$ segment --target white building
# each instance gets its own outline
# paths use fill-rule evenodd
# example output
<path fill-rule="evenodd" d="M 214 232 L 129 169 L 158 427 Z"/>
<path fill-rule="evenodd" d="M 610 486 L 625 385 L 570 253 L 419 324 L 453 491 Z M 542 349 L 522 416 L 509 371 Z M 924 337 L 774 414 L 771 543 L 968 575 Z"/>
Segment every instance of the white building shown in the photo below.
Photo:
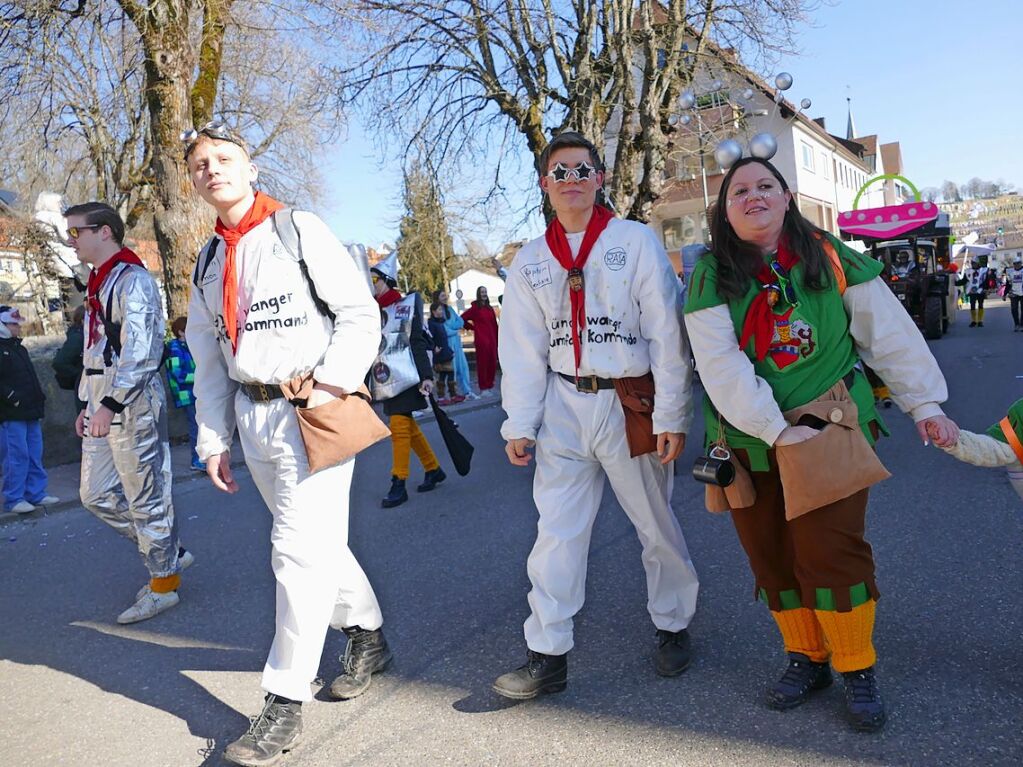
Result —
<path fill-rule="evenodd" d="M 476 297 L 478 287 L 486 287 L 491 303 L 496 307 L 499 298 L 504 292 L 504 283 L 497 275 L 472 268 L 465 271 L 451 280 L 448 286 L 449 301 L 452 307 L 460 313 L 468 309 Z"/>

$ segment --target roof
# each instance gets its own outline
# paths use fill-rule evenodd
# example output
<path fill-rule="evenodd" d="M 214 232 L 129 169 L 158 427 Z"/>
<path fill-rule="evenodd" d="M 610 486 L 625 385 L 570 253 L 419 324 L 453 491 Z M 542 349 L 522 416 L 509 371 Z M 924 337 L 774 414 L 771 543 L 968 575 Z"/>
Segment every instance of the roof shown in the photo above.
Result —
<path fill-rule="evenodd" d="M 884 172 L 888 174 L 901 174 L 903 170 L 901 152 L 901 148 L 899 142 L 891 142 L 880 146 L 881 156 Z"/>
<path fill-rule="evenodd" d="M 7 209 L 12 209 L 17 198 L 17 194 L 9 190 L 0 189 L 0 207 Z"/>
<path fill-rule="evenodd" d="M 854 138 L 853 140 L 863 146 L 865 154 L 877 155 L 878 137 L 875 133 L 867 136 Z"/>

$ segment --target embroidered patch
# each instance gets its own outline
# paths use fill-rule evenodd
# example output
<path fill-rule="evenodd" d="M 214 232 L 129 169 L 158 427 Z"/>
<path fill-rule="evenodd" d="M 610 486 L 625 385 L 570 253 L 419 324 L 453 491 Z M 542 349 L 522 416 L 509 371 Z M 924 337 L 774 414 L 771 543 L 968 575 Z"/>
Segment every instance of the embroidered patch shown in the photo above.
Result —
<path fill-rule="evenodd" d="M 780 370 L 792 365 L 800 359 L 809 357 L 815 350 L 816 344 L 812 327 L 802 319 L 791 320 L 792 311 L 791 307 L 784 315 L 775 315 L 775 327 L 768 353 Z"/>
<path fill-rule="evenodd" d="M 627 253 L 622 247 L 617 247 L 605 252 L 604 259 L 605 264 L 611 271 L 619 271 L 626 265 L 627 259 Z"/>
<path fill-rule="evenodd" d="M 549 259 L 539 263 L 526 265 L 521 268 L 521 272 L 534 291 L 542 287 L 552 283 L 552 279 Z"/>

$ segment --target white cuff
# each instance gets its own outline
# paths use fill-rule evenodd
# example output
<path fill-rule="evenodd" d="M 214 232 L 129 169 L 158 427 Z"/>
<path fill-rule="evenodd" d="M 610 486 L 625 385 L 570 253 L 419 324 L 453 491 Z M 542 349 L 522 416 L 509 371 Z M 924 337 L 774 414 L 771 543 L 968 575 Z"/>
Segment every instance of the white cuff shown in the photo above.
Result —
<path fill-rule="evenodd" d="M 910 411 L 910 415 L 914 422 L 919 422 L 937 416 L 943 416 L 944 414 L 939 404 L 931 402 L 929 403 L 924 403 L 914 408 Z"/>

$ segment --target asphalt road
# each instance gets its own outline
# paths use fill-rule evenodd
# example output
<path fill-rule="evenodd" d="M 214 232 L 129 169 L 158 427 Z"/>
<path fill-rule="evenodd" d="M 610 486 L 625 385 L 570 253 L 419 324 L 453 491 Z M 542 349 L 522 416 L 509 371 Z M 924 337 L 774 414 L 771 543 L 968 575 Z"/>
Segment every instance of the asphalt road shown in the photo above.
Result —
<path fill-rule="evenodd" d="M 531 471 L 508 467 L 497 435 L 502 413 L 496 406 L 460 416 L 462 428 L 478 447 L 473 472 L 392 511 L 377 506 L 388 485 L 389 447 L 378 445 L 359 458 L 353 494 L 352 546 L 376 586 L 397 660 L 364 697 L 345 704 L 321 700 L 305 706 L 305 740 L 284 763 L 288 767 L 327 765 L 1017 765 L 1023 762 L 1022 507 L 1000 471 L 970 468 L 919 444 L 909 420 L 894 412 L 880 454 L 894 475 L 873 492 L 868 525 L 879 568 L 879 676 L 890 705 L 890 723 L 882 735 L 854 735 L 845 726 L 840 683 L 795 712 L 775 713 L 759 704 L 759 692 L 785 665 L 767 610 L 751 600 L 752 581 L 730 522 L 702 510 L 702 489 L 687 476 L 700 440 L 693 438 L 679 462 L 674 503 L 703 583 L 693 626 L 695 663 L 680 679 L 659 679 L 652 670 L 654 631 L 647 615 L 639 542 L 609 491 L 594 530 L 586 605 L 578 617 L 567 692 L 516 705 L 490 692 L 492 678 L 523 662 L 521 624 L 527 614 L 525 560 L 536 529 L 530 494 Z M 123 628 L 114 621 L 146 576 L 132 547 L 80 509 L 0 526 L 0 766 L 119 765 L 166 767 L 219 764 L 222 747 L 240 733 L 260 705 L 259 674 L 273 629 L 273 584 L 268 562 L 269 516 L 247 478 L 238 496 L 223 496 L 199 479 L 174 486 L 186 542 L 198 559 L 183 581 L 181 605 L 151 621 Z M 968 329 L 961 316 L 950 335 L 932 345 L 950 381 L 949 414 L 974 431 L 992 424 L 1023 391 L 1023 334 L 1012 334 L 1007 310 L 996 302 L 984 329 Z M 337 671 L 343 636 L 331 631 L 320 671 L 327 683 Z M 426 433 L 439 446 L 435 424 Z"/>

